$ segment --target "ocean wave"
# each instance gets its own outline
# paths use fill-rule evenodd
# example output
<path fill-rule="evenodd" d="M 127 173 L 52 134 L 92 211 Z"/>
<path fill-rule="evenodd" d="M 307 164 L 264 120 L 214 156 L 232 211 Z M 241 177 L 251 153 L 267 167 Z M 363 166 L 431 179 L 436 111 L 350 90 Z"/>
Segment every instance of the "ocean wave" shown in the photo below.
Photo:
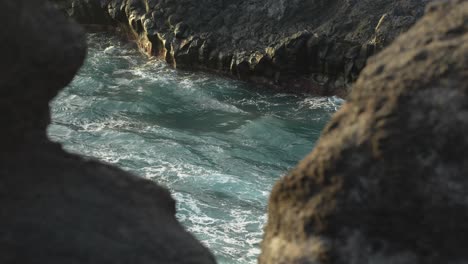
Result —
<path fill-rule="evenodd" d="M 220 263 L 256 263 L 265 220 L 268 196 L 275 181 L 312 149 L 314 141 L 331 115 L 343 103 L 342 99 L 271 93 L 251 89 L 244 83 L 207 74 L 177 71 L 158 61 L 150 60 L 127 45 L 104 34 L 91 34 L 88 58 L 83 68 L 69 87 L 59 94 L 52 104 L 52 124 L 49 128 L 49 137 L 63 144 L 66 150 L 114 164 L 123 169 L 152 180 L 168 188 L 177 202 L 177 219 L 213 251 Z"/>

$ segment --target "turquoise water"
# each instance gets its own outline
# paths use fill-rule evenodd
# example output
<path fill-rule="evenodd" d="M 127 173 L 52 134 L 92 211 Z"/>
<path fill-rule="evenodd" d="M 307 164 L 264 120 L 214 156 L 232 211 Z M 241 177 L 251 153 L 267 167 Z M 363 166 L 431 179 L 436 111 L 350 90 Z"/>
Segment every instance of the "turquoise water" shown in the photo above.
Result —
<path fill-rule="evenodd" d="M 177 217 L 189 230 L 211 249 L 220 263 L 255 263 L 258 256 L 263 227 L 266 221 L 266 211 L 268 195 L 275 181 L 291 168 L 311 150 L 321 130 L 341 101 L 336 98 L 318 98 L 303 96 L 271 93 L 255 89 L 241 82 L 206 74 L 176 71 L 157 61 L 151 60 L 137 52 L 134 47 L 101 33 L 89 35 L 90 48 L 87 61 L 78 76 L 52 103 L 53 122 L 49 129 L 49 136 L 55 141 L 62 142 L 68 151 L 100 159 L 152 180 L 169 188 L 178 205 Z"/>

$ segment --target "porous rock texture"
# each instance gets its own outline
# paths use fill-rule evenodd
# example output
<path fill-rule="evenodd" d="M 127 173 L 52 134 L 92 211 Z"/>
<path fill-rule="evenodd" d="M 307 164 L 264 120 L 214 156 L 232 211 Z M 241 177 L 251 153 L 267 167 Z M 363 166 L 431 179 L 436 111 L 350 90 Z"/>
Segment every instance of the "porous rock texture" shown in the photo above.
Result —
<path fill-rule="evenodd" d="M 427 0 L 401 0 L 397 1 L 377 0 L 198 0 L 53 0 L 81 23 L 108 23 L 109 19 L 136 39 L 142 50 L 151 55 L 160 57 L 172 65 L 180 68 L 208 70 L 233 76 L 272 87 L 297 92 L 308 92 L 324 95 L 338 94 L 343 95 L 347 94 L 349 85 L 354 81 L 366 63 L 367 58 L 389 44 L 396 36 L 405 31 L 422 15 Z"/>
<path fill-rule="evenodd" d="M 468 1 L 463 0 L 435 1 L 428 5 L 425 16 L 411 29 L 378 55 L 371 59 L 357 81 L 347 101 L 326 127 L 313 152 L 275 185 L 269 202 L 268 219 L 259 263 L 318 264 L 461 264 L 468 263 L 468 20 Z"/>
<path fill-rule="evenodd" d="M 39 0 L 2 0 L 0 47 L 0 118 L 2 125 L 0 137 L 0 263 L 47 263 L 51 264 L 76 263 L 116 264 L 123 263 L 147 264 L 160 263 L 215 263 L 213 256 L 178 223 L 175 217 L 175 203 L 167 190 L 148 180 L 134 176 L 111 166 L 64 152 L 59 144 L 50 142 L 45 134 L 50 118 L 48 103 L 58 91 L 70 82 L 83 62 L 86 52 L 84 33 L 79 27 L 71 23 L 60 12 Z"/>

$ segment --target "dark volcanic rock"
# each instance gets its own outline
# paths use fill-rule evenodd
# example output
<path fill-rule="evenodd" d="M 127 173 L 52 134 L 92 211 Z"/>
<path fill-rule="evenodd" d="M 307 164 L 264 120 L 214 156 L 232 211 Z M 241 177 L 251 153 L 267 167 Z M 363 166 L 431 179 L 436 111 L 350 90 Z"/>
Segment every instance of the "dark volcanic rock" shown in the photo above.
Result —
<path fill-rule="evenodd" d="M 2 59 L 0 63 L 0 119 L 2 126 L 0 133 L 0 235 L 0 263 L 49 263 L 53 264 L 74 263 L 215 263 L 213 256 L 179 224 L 175 217 L 175 203 L 168 191 L 152 182 L 129 174 L 113 167 L 66 153 L 59 144 L 53 143 L 47 139 L 46 130 L 50 118 L 48 103 L 60 89 L 69 83 L 83 62 L 86 52 L 85 39 L 81 30 L 75 25 L 69 23 L 61 13 L 38 0 L 10 0 L 2 2 L 0 49 Z"/>
<path fill-rule="evenodd" d="M 107 6 L 108 0 L 52 0 L 59 8 L 61 10 L 65 12 L 70 16 L 74 18 L 78 22 L 84 24 L 96 24 L 107 25 L 113 24 L 113 20 L 107 12 Z"/>
<path fill-rule="evenodd" d="M 468 95 L 468 0 L 435 1 L 427 7 L 426 15 L 411 29 L 378 55 L 372 58 L 360 76 L 346 103 L 327 126 L 313 152 L 275 186 L 270 199 L 268 220 L 259 263 L 265 263 L 402 264 L 455 264 L 468 263 Z"/>
<path fill-rule="evenodd" d="M 409 28 L 422 14 L 426 0 L 406 0 L 402 1 L 372 0 L 238 0 L 227 1 L 215 0 L 175 0 L 171 1 L 155 0 L 53 0 L 63 4 L 70 14 L 80 21 L 89 13 L 89 21 L 99 12 L 103 18 L 110 16 L 116 21 L 140 43 L 140 47 L 148 54 L 159 56 L 173 65 L 181 68 L 200 69 L 229 74 L 239 78 L 299 92 L 307 91 L 322 94 L 345 94 L 348 87 L 357 77 L 369 57 L 391 42 L 395 37 Z M 103 11 L 103 6 L 107 6 L 107 13 Z"/>

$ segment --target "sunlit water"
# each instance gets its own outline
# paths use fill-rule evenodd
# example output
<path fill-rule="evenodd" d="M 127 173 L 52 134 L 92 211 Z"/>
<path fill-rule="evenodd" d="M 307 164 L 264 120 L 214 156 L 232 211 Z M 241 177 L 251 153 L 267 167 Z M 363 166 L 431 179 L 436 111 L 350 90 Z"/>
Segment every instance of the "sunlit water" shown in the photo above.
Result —
<path fill-rule="evenodd" d="M 271 93 L 253 88 L 240 82 L 206 74 L 176 71 L 157 61 L 151 60 L 137 52 L 134 48 L 102 33 L 89 35 L 90 48 L 87 61 L 73 83 L 60 94 L 52 104 L 53 122 L 48 132 L 52 139 L 63 143 L 68 151 L 100 159 L 152 180 L 169 188 L 178 205 L 177 217 L 190 231 L 212 250 L 220 263 L 255 263 L 258 256 L 263 227 L 265 223 L 268 196 L 273 184 L 311 150 L 321 130 L 342 100 L 335 98 L 318 98 L 294 95 Z"/>

